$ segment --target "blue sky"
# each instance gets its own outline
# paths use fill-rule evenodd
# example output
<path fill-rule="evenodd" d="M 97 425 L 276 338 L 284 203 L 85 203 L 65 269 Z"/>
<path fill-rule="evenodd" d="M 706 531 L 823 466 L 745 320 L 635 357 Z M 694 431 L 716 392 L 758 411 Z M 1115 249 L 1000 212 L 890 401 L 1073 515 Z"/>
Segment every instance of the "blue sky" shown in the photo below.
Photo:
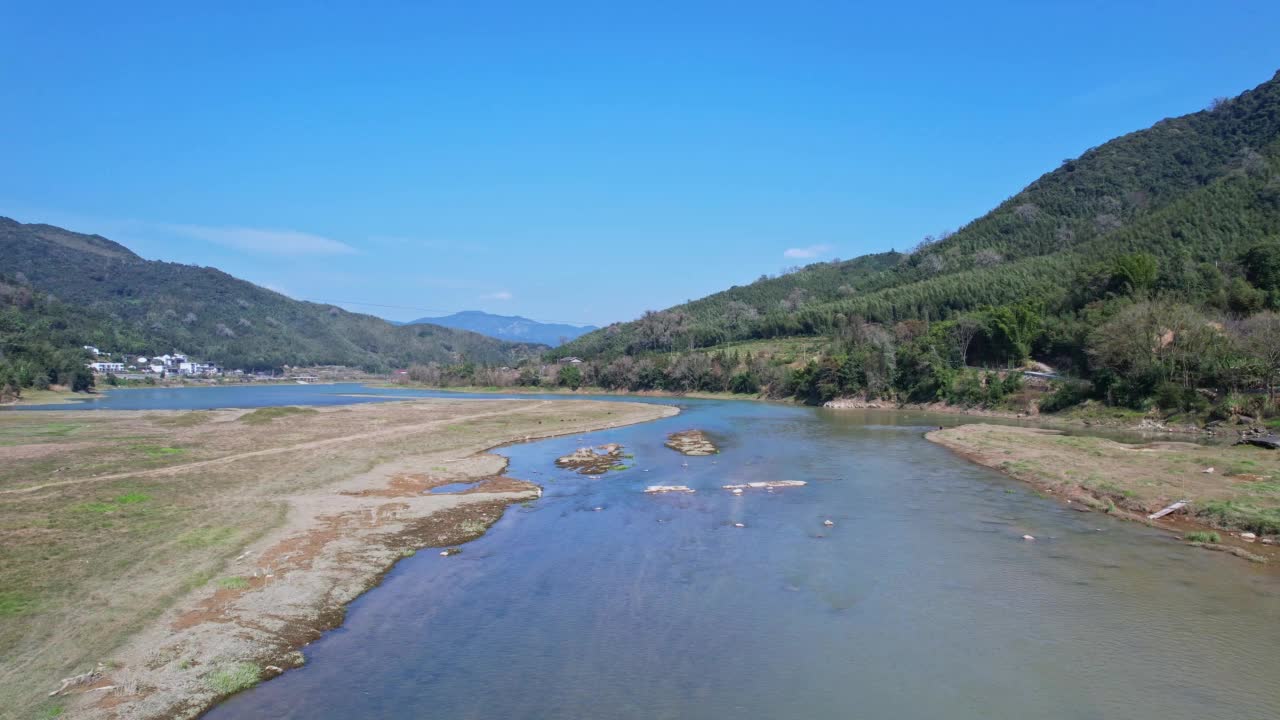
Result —
<path fill-rule="evenodd" d="M 1280 68 L 1280 2 L 806 3 L 491 3 L 471 2 L 357 3 L 3 3 L 5 41 L 0 47 L 0 214 L 107 235 L 149 258 L 211 265 L 299 298 L 330 302 L 396 319 L 469 309 L 601 325 L 697 297 L 797 264 L 912 246 L 924 235 L 960 227 L 1060 162 L 1110 138 L 1258 85 Z"/>

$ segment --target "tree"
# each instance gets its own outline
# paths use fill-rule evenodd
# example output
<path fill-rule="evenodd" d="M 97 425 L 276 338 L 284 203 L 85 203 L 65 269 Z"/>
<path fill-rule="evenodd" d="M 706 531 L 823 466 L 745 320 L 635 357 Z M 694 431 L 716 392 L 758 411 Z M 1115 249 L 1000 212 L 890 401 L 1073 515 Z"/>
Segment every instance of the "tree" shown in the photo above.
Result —
<path fill-rule="evenodd" d="M 1280 314 L 1268 311 L 1253 316 L 1244 321 L 1241 326 L 1243 338 L 1243 349 L 1258 365 L 1269 396 L 1274 401 L 1276 380 L 1280 375 Z"/>
<path fill-rule="evenodd" d="M 1246 252 L 1243 258 L 1243 264 L 1246 276 L 1251 284 L 1260 289 L 1268 292 L 1280 289 L 1280 243 L 1271 242 L 1257 245 Z"/>
<path fill-rule="evenodd" d="M 561 367 L 558 373 L 558 384 L 563 387 L 569 387 L 574 390 L 580 389 L 582 382 L 582 374 L 580 369 L 574 364 L 569 364 Z"/>
<path fill-rule="evenodd" d="M 1088 349 L 1098 366 L 1112 371 L 1130 382 L 1153 388 L 1161 381 L 1175 380 L 1187 388 L 1196 387 L 1215 367 L 1221 357 L 1225 338 L 1214 323 L 1186 304 L 1140 302 L 1126 307 L 1092 333 L 1088 340 Z"/>
<path fill-rule="evenodd" d="M 1013 361 L 1020 364 L 1029 358 L 1031 345 L 1040 334 L 1043 321 L 1043 308 L 1037 304 L 1025 302 L 1016 304 L 990 308 L 985 312 L 988 327 L 992 330 L 996 340 L 1004 344 L 1008 353 Z"/>
<path fill-rule="evenodd" d="M 949 329 L 949 335 L 959 356 L 961 368 L 967 366 L 967 357 L 970 346 L 974 338 L 983 328 L 983 324 L 978 318 L 971 315 L 963 315 L 956 319 Z"/>
<path fill-rule="evenodd" d="M 1147 253 L 1133 253 L 1118 257 L 1114 263 L 1113 278 L 1116 283 L 1127 292 L 1134 295 L 1145 294 L 1154 286 L 1158 273 L 1158 264 L 1154 256 Z"/>

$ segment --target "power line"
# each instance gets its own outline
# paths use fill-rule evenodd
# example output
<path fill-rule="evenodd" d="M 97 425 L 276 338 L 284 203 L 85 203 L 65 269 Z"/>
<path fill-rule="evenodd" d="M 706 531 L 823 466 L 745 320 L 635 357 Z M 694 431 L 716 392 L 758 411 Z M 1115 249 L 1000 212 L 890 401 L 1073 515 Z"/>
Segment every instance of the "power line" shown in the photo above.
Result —
<path fill-rule="evenodd" d="M 344 300 L 320 301 L 307 299 L 306 302 L 328 305 L 352 305 L 393 309 L 398 309 L 440 315 L 450 315 L 456 312 L 437 308 L 426 308 L 411 306 L 384 304 Z M 591 323 L 571 320 L 553 320 L 533 320 L 536 322 L 562 324 L 580 326 L 595 325 Z"/>

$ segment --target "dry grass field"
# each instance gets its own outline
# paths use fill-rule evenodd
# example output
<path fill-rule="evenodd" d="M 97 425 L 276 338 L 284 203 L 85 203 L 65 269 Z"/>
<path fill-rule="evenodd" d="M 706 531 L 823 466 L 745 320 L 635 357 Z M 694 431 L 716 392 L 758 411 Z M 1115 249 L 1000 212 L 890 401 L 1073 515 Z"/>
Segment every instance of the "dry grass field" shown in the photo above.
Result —
<path fill-rule="evenodd" d="M 927 437 L 979 463 L 1031 482 L 1047 491 L 1096 510 L 1131 515 L 1139 519 L 1177 501 L 1188 501 L 1186 514 L 1171 515 L 1167 522 L 1176 528 L 1181 521 L 1231 533 L 1254 533 L 1260 544 L 1273 542 L 1280 531 L 1280 452 L 1249 446 L 1200 445 L 1182 442 L 1156 442 L 1138 445 L 1119 443 L 1105 438 L 1067 435 L 1052 430 L 985 424 L 971 424 L 930 432 Z M 1265 549 L 1254 546 L 1255 553 Z"/>
<path fill-rule="evenodd" d="M 308 639 L 341 617 L 341 606 L 368 587 L 398 556 L 423 546 L 451 544 L 475 537 L 500 516 L 507 502 L 536 495 L 536 487 L 500 476 L 505 463 L 483 451 L 498 444 L 649 420 L 672 412 L 669 408 L 629 403 L 515 400 L 428 400 L 335 407 L 177 412 L 0 412 L 0 717 L 137 717 L 191 714 L 232 688 L 223 681 L 230 675 L 266 676 L 252 654 L 271 644 L 269 658 Z M 283 598 L 297 607 L 255 646 L 218 646 L 227 622 L 254 615 L 254 595 L 271 596 L 277 604 L 291 584 L 307 583 L 328 591 Z M 113 687 L 48 698 L 63 678 L 93 670 L 101 662 L 102 675 L 86 686 Z M 461 495 L 422 494 L 425 487 L 461 479 L 484 481 Z"/>

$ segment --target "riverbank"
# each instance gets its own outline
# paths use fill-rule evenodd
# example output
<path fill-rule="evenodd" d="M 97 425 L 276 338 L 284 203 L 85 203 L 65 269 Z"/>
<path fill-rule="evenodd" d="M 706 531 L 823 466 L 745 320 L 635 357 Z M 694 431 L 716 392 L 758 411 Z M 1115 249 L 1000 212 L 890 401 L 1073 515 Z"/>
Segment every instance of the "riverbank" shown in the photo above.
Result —
<path fill-rule="evenodd" d="M 0 402 L 0 408 L 35 405 L 50 405 L 71 404 L 95 397 L 96 393 L 78 392 L 73 392 L 69 390 L 40 390 L 26 389 L 19 398 Z"/>
<path fill-rule="evenodd" d="M 424 390 L 478 394 L 542 395 L 546 394 L 563 395 L 568 397 L 579 396 L 602 395 L 643 398 L 648 397 L 706 399 L 717 400 L 749 400 L 767 402 L 791 402 L 784 400 L 777 400 L 764 397 L 758 394 L 745 394 L 706 392 L 675 392 L 659 390 L 634 391 L 628 390 L 613 390 L 597 387 L 583 387 L 576 390 L 562 387 L 513 386 L 509 387 L 489 386 L 459 386 L 439 387 L 418 383 L 404 381 L 400 382 L 366 382 L 367 386 L 380 388 Z"/>
<path fill-rule="evenodd" d="M 900 403 L 890 400 L 868 400 L 864 398 L 838 398 L 822 404 L 824 408 L 834 410 L 870 410 L 894 412 L 917 412 L 971 418 L 992 418 L 1031 423 L 1041 426 L 1073 429 L 1090 428 L 1106 432 L 1136 432 L 1155 435 L 1167 434 L 1206 437 L 1234 437 L 1249 426 L 1224 425 L 1216 428 L 1206 428 L 1191 422 L 1166 420 L 1156 416 L 1124 408 L 1107 407 L 1092 400 L 1058 413 L 1046 414 L 1035 412 L 954 405 L 942 402 L 926 403 Z M 681 393 L 659 390 L 634 391 L 587 387 L 574 390 L 566 388 L 471 386 L 434 387 L 414 382 L 369 382 L 370 387 L 417 389 L 476 394 L 493 394 L 532 395 L 551 394 L 569 397 L 585 395 L 610 395 L 624 397 L 688 398 L 695 399 L 750 401 L 796 405 L 801 403 L 789 398 L 770 398 L 757 393 L 749 394 L 693 392 Z"/>
<path fill-rule="evenodd" d="M 1280 453 L 1251 446 L 1215 446 L 1176 442 L 1155 442 L 1133 446 L 1098 437 L 1070 436 L 1048 429 L 986 424 L 971 424 L 928 432 L 925 437 L 979 464 L 1002 471 L 1072 505 L 1076 510 L 1101 512 L 1165 529 L 1205 546 L 1258 560 L 1280 561 Z M 1180 500 L 1187 503 L 1185 509 L 1155 521 L 1146 517 Z"/>
<path fill-rule="evenodd" d="M 421 400 L 335 407 L 211 411 L 6 413 L 0 416 L 0 544 L 6 548 L 0 579 L 0 716 L 99 718 L 193 717 L 224 696 L 301 662 L 297 649 L 342 621 L 345 605 L 378 581 L 398 559 L 424 547 L 453 546 L 483 534 L 509 504 L 538 497 L 538 486 L 503 476 L 505 460 L 484 451 L 502 444 L 648 421 L 677 412 L 672 408 L 634 403 L 514 400 Z M 436 486 L 462 482 L 469 486 L 446 494 L 425 492 Z M 63 679 L 87 674 L 83 680 L 52 698 Z"/>

